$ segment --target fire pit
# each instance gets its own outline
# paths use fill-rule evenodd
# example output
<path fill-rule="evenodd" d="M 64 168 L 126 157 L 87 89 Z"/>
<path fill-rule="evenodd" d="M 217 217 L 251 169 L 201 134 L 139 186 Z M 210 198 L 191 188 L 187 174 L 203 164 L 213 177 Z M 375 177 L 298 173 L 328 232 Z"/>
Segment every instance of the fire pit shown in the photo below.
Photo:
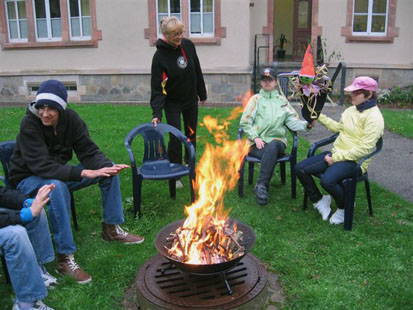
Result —
<path fill-rule="evenodd" d="M 182 226 L 185 220 L 176 221 L 170 224 L 159 231 L 155 239 L 155 246 L 160 254 L 170 261 L 172 263 L 179 269 L 189 274 L 202 275 L 208 275 L 222 273 L 229 270 L 238 264 L 241 259 L 251 250 L 255 242 L 255 235 L 251 227 L 241 222 L 231 219 L 229 221 L 230 225 L 236 224 L 238 230 L 243 233 L 243 237 L 240 243 L 244 248 L 244 254 L 232 260 L 226 262 L 214 264 L 190 264 L 182 262 L 172 258 L 168 253 L 167 249 L 171 248 L 171 241 L 167 241 L 169 235 L 177 230 L 177 228 Z"/>

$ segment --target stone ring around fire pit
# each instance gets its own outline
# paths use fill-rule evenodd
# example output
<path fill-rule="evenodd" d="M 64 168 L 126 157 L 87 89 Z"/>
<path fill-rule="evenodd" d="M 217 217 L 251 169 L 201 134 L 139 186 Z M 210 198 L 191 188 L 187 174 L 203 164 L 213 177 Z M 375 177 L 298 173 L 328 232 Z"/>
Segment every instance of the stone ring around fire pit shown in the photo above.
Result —
<path fill-rule="evenodd" d="M 159 231 L 155 239 L 155 246 L 160 254 L 166 258 L 180 270 L 189 274 L 202 275 L 208 275 L 222 273 L 229 270 L 237 265 L 241 260 L 252 248 L 255 242 L 255 234 L 252 228 L 246 224 L 245 224 L 234 219 L 229 219 L 229 224 L 231 225 L 236 224 L 238 230 L 243 231 L 243 239 L 240 243 L 245 249 L 244 254 L 232 260 L 221 263 L 213 264 L 189 264 L 173 259 L 169 254 L 166 248 L 171 248 L 171 242 L 167 240 L 171 233 L 175 232 L 177 228 L 182 226 L 185 220 L 186 219 L 182 219 L 166 226 Z"/>

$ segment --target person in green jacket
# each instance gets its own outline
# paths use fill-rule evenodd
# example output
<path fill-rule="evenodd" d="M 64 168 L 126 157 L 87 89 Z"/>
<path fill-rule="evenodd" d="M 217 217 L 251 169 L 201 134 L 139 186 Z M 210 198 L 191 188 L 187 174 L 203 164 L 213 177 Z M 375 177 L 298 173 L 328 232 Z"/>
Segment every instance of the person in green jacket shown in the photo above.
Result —
<path fill-rule="evenodd" d="M 260 205 L 264 205 L 268 203 L 268 191 L 270 180 L 277 162 L 277 158 L 281 157 L 284 153 L 287 143 L 286 133 L 288 128 L 294 131 L 307 131 L 313 126 L 305 121 L 300 120 L 296 112 L 285 98 L 280 95 L 277 89 L 277 83 L 275 71 L 270 68 L 266 68 L 263 72 L 260 83 L 262 88 L 259 93 L 251 97 L 247 104 L 240 121 L 240 127 L 247 136 L 251 144 L 249 155 L 257 158 L 261 160 L 261 167 L 259 176 L 254 190 L 257 200 Z"/>
<path fill-rule="evenodd" d="M 297 176 L 314 205 L 321 215 L 323 220 L 327 220 L 331 212 L 330 204 L 332 195 L 336 203 L 337 209 L 330 219 L 330 224 L 340 224 L 344 222 L 344 191 L 340 184 L 341 180 L 351 177 L 356 173 L 360 175 L 366 172 L 370 159 L 365 161 L 362 165 L 360 171 L 356 171 L 358 160 L 374 151 L 377 142 L 383 134 L 384 128 L 384 121 L 376 101 L 377 82 L 369 77 L 363 76 L 356 78 L 350 86 L 346 87 L 345 91 L 351 92 L 352 106 L 344 111 L 339 122 L 335 121 L 321 113 L 318 121 L 329 130 L 339 134 L 333 145 L 332 151 L 326 151 L 302 161 L 296 165 Z M 330 195 L 322 195 L 311 176 L 322 173 L 320 184 Z"/>

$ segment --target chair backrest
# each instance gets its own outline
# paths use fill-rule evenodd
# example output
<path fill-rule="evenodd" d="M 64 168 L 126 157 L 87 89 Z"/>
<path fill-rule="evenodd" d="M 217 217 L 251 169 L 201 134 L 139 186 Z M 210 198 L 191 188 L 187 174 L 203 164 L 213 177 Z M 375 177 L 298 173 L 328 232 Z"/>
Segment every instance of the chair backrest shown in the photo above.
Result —
<path fill-rule="evenodd" d="M 156 128 L 152 123 L 146 123 L 136 127 L 129 132 L 125 139 L 124 143 L 130 157 L 132 166 L 136 165 L 133 153 L 131 147 L 131 145 L 134 139 L 138 134 L 142 135 L 144 142 L 144 151 L 143 162 L 148 161 L 155 160 L 168 159 L 164 141 L 164 135 L 169 132 L 182 142 L 189 151 L 190 155 L 190 167 L 194 166 L 195 162 L 195 151 L 194 147 L 187 137 L 179 130 L 174 127 L 167 124 L 158 124 Z"/>
<path fill-rule="evenodd" d="M 376 150 L 371 153 L 367 155 L 360 160 L 358 164 L 358 168 L 360 168 L 363 162 L 376 154 L 381 151 L 383 144 L 383 137 L 380 137 L 376 144 Z"/>
<path fill-rule="evenodd" d="M 9 187 L 9 165 L 10 159 L 13 153 L 16 142 L 14 141 L 6 141 L 0 143 L 0 159 L 2 166 L 4 174 L 4 177 L 0 177 L 3 181 L 5 183 L 6 187 Z"/>

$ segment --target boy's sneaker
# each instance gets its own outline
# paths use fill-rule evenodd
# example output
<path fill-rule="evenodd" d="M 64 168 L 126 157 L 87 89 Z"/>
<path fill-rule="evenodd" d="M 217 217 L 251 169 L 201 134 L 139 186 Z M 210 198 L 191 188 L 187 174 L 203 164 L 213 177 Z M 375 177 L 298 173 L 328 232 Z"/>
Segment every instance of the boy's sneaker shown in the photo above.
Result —
<path fill-rule="evenodd" d="M 35 302 L 31 308 L 28 309 L 30 310 L 54 310 L 53 308 L 49 307 L 43 303 L 43 302 L 39 300 L 40 301 Z M 16 301 L 13 306 L 12 310 L 22 310 L 22 309 L 17 301 Z"/>
<path fill-rule="evenodd" d="M 183 185 L 181 181 L 180 180 L 176 180 L 176 189 L 180 189 L 183 188 Z"/>
<path fill-rule="evenodd" d="M 320 200 L 316 203 L 313 204 L 314 208 L 316 208 L 322 216 L 323 221 L 326 221 L 331 211 L 330 205 L 331 203 L 331 196 L 329 195 L 324 195 L 321 200 Z"/>
<path fill-rule="evenodd" d="M 331 216 L 330 221 L 329 219 L 330 224 L 334 224 L 337 225 L 343 223 L 344 223 L 344 209 L 337 209 L 335 213 Z"/>
<path fill-rule="evenodd" d="M 261 205 L 266 205 L 268 202 L 268 193 L 267 188 L 264 184 L 258 183 L 257 183 L 254 189 L 254 191 L 256 195 L 257 202 Z"/>
<path fill-rule="evenodd" d="M 57 285 L 58 284 L 57 279 L 50 274 L 43 265 L 39 267 L 45 286 L 49 289 L 54 289 Z"/>
<path fill-rule="evenodd" d="M 57 254 L 58 262 L 57 268 L 56 271 L 61 274 L 63 275 L 67 275 L 74 279 L 77 283 L 81 284 L 85 284 L 90 282 L 92 279 L 90 275 L 80 268 L 78 264 L 75 262 L 73 254 L 66 254 L 68 255 L 61 254 Z"/>

